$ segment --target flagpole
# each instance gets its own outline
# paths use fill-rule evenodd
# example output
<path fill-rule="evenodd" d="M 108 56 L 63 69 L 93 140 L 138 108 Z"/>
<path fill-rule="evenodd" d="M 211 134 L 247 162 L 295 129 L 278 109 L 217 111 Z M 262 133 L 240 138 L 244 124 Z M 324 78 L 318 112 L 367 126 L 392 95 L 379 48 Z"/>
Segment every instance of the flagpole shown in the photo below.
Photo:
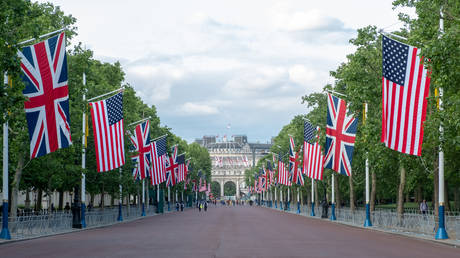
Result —
<path fill-rule="evenodd" d="M 85 114 L 86 104 L 83 111 L 82 120 L 82 169 L 81 190 L 81 220 L 82 228 L 86 228 L 86 215 L 85 217 L 86 209 L 86 172 L 85 174 L 86 163 L 86 112 Z M 84 89 L 83 96 L 83 103 L 85 103 L 86 97 L 86 75 L 84 72 L 82 76 Z"/>
<path fill-rule="evenodd" d="M 445 228 L 445 209 L 444 204 L 445 200 L 444 195 L 445 194 L 444 189 L 445 185 L 444 184 L 444 152 L 442 146 L 443 136 L 444 132 L 442 122 L 442 120 L 439 127 L 439 136 L 440 140 L 439 153 L 439 176 L 438 181 L 439 186 L 439 190 L 438 194 L 439 198 L 439 204 L 438 211 L 439 223 L 438 229 L 436 233 L 435 239 L 449 239 L 447 232 Z M 444 24 L 442 8 L 441 6 L 440 14 L 439 29 L 441 33 L 444 33 Z M 439 109 L 440 113 L 443 109 L 442 104 L 443 89 L 439 86 Z"/>
<path fill-rule="evenodd" d="M 86 101 L 90 102 L 96 99 L 101 98 L 105 96 L 109 95 L 113 93 L 123 91 L 124 89 L 124 87 L 122 87 L 120 88 L 107 93 L 91 98 Z"/>
<path fill-rule="evenodd" d="M 145 118 L 135 122 L 128 124 L 128 126 L 130 126 L 141 123 L 147 120 L 151 119 L 150 115 L 149 117 Z"/>
<path fill-rule="evenodd" d="M 121 221 L 123 221 L 122 212 L 122 201 L 123 203 L 122 196 L 122 186 L 121 182 L 122 178 L 122 169 L 123 168 L 119 167 L 119 176 L 120 180 L 119 187 L 119 205 L 118 219 L 116 220 Z M 129 205 L 129 201 L 128 199 L 128 204 L 126 205 Z"/>
<path fill-rule="evenodd" d="M 280 210 L 283 210 L 283 188 L 282 190 L 280 185 Z"/>
<path fill-rule="evenodd" d="M 366 187 L 365 185 L 366 197 L 366 207 L 365 205 L 366 211 L 366 218 L 364 223 L 364 227 L 371 227 L 372 225 L 370 216 L 369 191 L 369 166 L 368 153 L 366 153 L 365 168 L 365 179 Z M 368 105 L 366 102 L 364 105 L 364 120 L 363 122 L 365 123 L 367 119 Z"/>
<path fill-rule="evenodd" d="M 166 134 L 164 135 L 163 135 L 154 139 L 151 140 L 151 142 L 155 141 L 159 139 L 167 136 L 167 134 Z"/>
<path fill-rule="evenodd" d="M 41 39 L 51 35 L 59 33 L 67 29 L 66 28 L 65 26 L 64 28 L 51 32 L 44 34 L 39 36 L 38 39 Z M 26 44 L 33 41 L 38 40 L 35 38 L 31 38 L 31 39 L 23 41 L 17 44 L 20 45 L 18 46 L 25 44 Z"/>
<path fill-rule="evenodd" d="M 300 190 L 299 192 L 300 188 L 298 188 L 297 191 L 297 213 L 300 214 Z"/>
<path fill-rule="evenodd" d="M 287 197 L 287 209 L 290 210 L 290 190 L 291 186 L 288 186 Z"/>
<path fill-rule="evenodd" d="M 315 205 L 314 200 L 314 184 L 315 182 L 313 178 L 311 178 L 311 204 L 312 202 L 311 209 L 311 213 L 310 215 L 314 217 L 315 215 L 314 209 Z"/>
<path fill-rule="evenodd" d="M 168 204 L 167 202 L 168 207 L 168 211 L 170 211 L 170 186 L 168 186 Z"/>
<path fill-rule="evenodd" d="M 141 216 L 146 216 L 145 211 L 145 177 L 142 181 L 142 211 Z"/>
<path fill-rule="evenodd" d="M 9 202 L 8 204 L 9 195 L 8 197 L 9 190 L 8 185 L 9 187 L 8 180 L 9 176 L 8 169 L 8 123 L 7 119 L 3 125 L 3 176 L 2 180 L 3 190 L 2 195 L 3 193 L 3 201 L 2 208 L 3 206 L 2 215 L 2 229 L 0 234 L 0 238 L 5 239 L 12 239 L 8 228 L 8 208 Z M 6 72 L 4 75 L 4 84 L 8 84 L 8 78 Z M 4 117 L 7 118 L 7 114 L 5 111 Z"/>
<path fill-rule="evenodd" d="M 334 172 L 332 172 L 331 183 L 332 189 L 331 194 L 332 198 L 331 203 L 332 203 L 331 210 L 331 221 L 335 221 L 336 220 L 335 209 L 335 177 Z"/>

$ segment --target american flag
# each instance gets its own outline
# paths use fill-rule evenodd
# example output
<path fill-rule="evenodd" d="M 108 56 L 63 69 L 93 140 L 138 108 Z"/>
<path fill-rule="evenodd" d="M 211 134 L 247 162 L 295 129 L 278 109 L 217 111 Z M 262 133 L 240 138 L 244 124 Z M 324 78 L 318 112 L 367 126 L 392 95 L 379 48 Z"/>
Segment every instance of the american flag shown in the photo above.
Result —
<path fill-rule="evenodd" d="M 176 145 L 172 147 L 172 156 L 170 157 L 166 156 L 166 185 L 169 186 L 174 186 L 177 182 L 176 183 L 177 171 L 178 165 L 176 161 L 177 153 L 177 145 Z"/>
<path fill-rule="evenodd" d="M 270 186 L 274 184 L 274 171 L 270 162 L 271 161 L 267 161 L 267 168 L 269 175 L 269 184 Z"/>
<path fill-rule="evenodd" d="M 423 58 L 419 57 L 420 53 L 420 49 L 404 44 L 384 36 L 383 35 L 382 46 L 383 66 L 382 89 L 382 127 L 381 140 L 388 147 L 392 149 L 403 153 L 420 156 L 423 142 L 423 124 L 426 118 L 427 98 L 429 92 L 430 78 L 423 64 Z"/>
<path fill-rule="evenodd" d="M 315 135 L 315 129 L 310 122 L 306 121 L 304 121 L 304 141 L 307 142 L 311 142 Z"/>
<path fill-rule="evenodd" d="M 139 124 L 135 127 L 134 134 L 130 134 L 130 140 L 133 146 L 133 150 L 137 152 L 137 155 L 132 156 L 132 161 L 138 163 L 133 170 L 133 175 L 135 178 L 140 177 L 140 179 L 146 178 L 149 174 L 151 163 L 151 153 L 150 132 L 149 119 Z"/>
<path fill-rule="evenodd" d="M 150 176 L 152 185 L 158 185 L 163 182 L 166 181 L 166 169 L 165 165 L 166 155 L 166 136 L 164 136 L 157 140 L 152 142 L 151 145 L 151 151 L 152 163 L 150 171 L 151 175 Z"/>
<path fill-rule="evenodd" d="M 278 182 L 279 184 L 283 184 L 289 186 L 293 185 L 289 179 L 289 173 L 286 168 L 285 164 L 281 161 L 281 155 L 278 162 Z"/>
<path fill-rule="evenodd" d="M 205 179 L 204 182 L 201 186 L 202 180 L 200 177 L 200 187 L 199 192 L 202 192 L 207 190 L 207 184 Z"/>
<path fill-rule="evenodd" d="M 95 148 L 98 172 L 108 171 L 120 167 L 125 163 L 124 142 L 124 137 L 123 132 L 124 128 L 123 117 L 123 96 L 121 92 L 107 99 L 90 103 L 93 131 L 95 142 Z"/>
<path fill-rule="evenodd" d="M 72 143 L 70 129 L 69 103 L 66 47 L 65 34 L 62 33 L 37 44 L 25 47 L 17 53 L 21 59 L 21 68 L 22 72 L 21 77 L 25 85 L 23 92 L 24 96 L 28 98 L 24 103 L 29 134 L 30 142 L 30 159 L 45 155 L 58 149 L 67 147 Z"/>
<path fill-rule="evenodd" d="M 321 146 L 316 142 L 313 144 L 307 143 L 309 142 L 304 142 L 304 158 L 303 169 L 307 176 L 314 179 L 318 180 L 322 180 L 323 178 L 324 156 L 321 150 Z"/>
<path fill-rule="evenodd" d="M 178 165 L 177 179 L 177 183 L 181 182 L 185 180 L 185 154 L 181 154 L 179 155 L 178 155 L 176 160 Z"/>
<path fill-rule="evenodd" d="M 347 109 L 345 101 L 328 93 L 327 129 L 326 127 L 326 147 L 325 168 L 329 168 L 341 174 L 350 176 L 352 172 L 351 168 L 355 139 L 357 130 L 358 120 L 351 115 L 347 115 Z"/>

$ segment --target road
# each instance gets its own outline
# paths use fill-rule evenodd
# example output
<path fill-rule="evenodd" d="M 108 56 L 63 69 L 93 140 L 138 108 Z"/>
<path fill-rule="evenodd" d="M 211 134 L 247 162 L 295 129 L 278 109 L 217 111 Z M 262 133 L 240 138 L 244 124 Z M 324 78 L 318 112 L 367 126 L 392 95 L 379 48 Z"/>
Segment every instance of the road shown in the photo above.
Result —
<path fill-rule="evenodd" d="M 215 207 L 211 205 L 207 212 L 199 212 L 195 208 L 181 212 L 149 217 L 134 221 L 102 228 L 92 229 L 66 234 L 4 244 L 0 245 L 0 257 L 128 257 L 132 258 L 143 257 L 299 257 L 415 257 L 460 257 L 460 250 L 449 246 L 427 241 L 333 223 L 327 220 L 320 220 L 260 207 Z"/>

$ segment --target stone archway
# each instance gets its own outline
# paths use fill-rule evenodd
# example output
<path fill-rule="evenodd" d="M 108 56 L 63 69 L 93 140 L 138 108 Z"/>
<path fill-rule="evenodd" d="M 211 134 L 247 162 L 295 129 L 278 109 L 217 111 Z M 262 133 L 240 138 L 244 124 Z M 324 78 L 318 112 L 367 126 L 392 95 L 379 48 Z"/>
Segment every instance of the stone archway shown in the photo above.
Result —
<path fill-rule="evenodd" d="M 228 181 L 224 183 L 224 196 L 236 196 L 237 190 L 237 184 L 235 182 L 231 181 Z"/>
<path fill-rule="evenodd" d="M 216 198 L 220 198 L 222 196 L 221 193 L 221 183 L 217 182 L 219 181 L 214 181 L 212 182 L 211 183 L 211 191 L 214 197 Z"/>

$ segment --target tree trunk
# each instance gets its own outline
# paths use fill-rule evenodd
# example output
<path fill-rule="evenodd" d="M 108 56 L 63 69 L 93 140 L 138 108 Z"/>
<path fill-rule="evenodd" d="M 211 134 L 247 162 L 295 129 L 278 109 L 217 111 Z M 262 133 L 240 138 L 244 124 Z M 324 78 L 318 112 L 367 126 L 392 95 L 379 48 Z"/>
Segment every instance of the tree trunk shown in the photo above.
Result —
<path fill-rule="evenodd" d="M 336 201 L 335 199 L 337 206 L 336 204 L 336 208 L 340 208 L 341 206 L 341 202 L 342 202 L 339 189 L 339 182 L 337 173 L 334 177 L 335 183 L 334 188 L 335 186 L 334 192 L 335 190 L 335 197 Z M 335 173 L 334 171 L 333 173 Z"/>
<path fill-rule="evenodd" d="M 458 186 L 454 188 L 454 200 L 455 208 L 456 210 L 460 210 L 460 189 Z"/>
<path fill-rule="evenodd" d="M 114 206 L 114 201 L 115 199 L 114 196 L 113 192 L 110 196 L 111 198 L 110 205 L 113 206 Z"/>
<path fill-rule="evenodd" d="M 63 190 L 59 190 L 59 199 L 58 210 L 61 210 L 59 211 L 63 210 L 64 204 L 63 206 L 64 198 L 64 192 Z"/>
<path fill-rule="evenodd" d="M 398 219 L 402 219 L 402 218 L 404 211 L 404 195 L 405 179 L 405 175 L 406 171 L 404 167 L 402 166 L 401 165 L 400 172 L 400 181 L 398 193 L 397 208 Z"/>
<path fill-rule="evenodd" d="M 418 204 L 422 202 L 423 201 L 422 192 L 422 188 L 420 184 L 419 183 L 416 189 L 416 200 L 415 200 Z"/>
<path fill-rule="evenodd" d="M 307 192 L 306 190 L 307 196 L 307 203 L 310 208 L 312 203 L 311 200 L 311 192 L 310 188 L 311 190 L 311 185 L 309 190 L 308 188 Z"/>
<path fill-rule="evenodd" d="M 353 184 L 353 175 L 352 173 L 349 177 L 349 188 L 350 194 L 349 192 L 350 202 L 350 210 L 353 211 L 355 210 L 355 200 Z"/>
<path fill-rule="evenodd" d="M 410 198 L 409 193 L 406 193 L 405 198 L 405 203 L 409 203 L 410 202 Z"/>
<path fill-rule="evenodd" d="M 448 196 L 448 182 L 446 179 L 444 182 L 444 195 L 445 205 L 444 203 L 445 207 L 445 211 L 449 211 L 451 210 L 450 203 Z"/>
<path fill-rule="evenodd" d="M 376 191 L 376 185 L 377 181 L 375 172 L 373 170 L 371 173 L 371 184 L 370 201 L 370 210 L 373 211 L 375 210 Z"/>
<path fill-rule="evenodd" d="M 101 206 L 100 208 L 103 210 L 104 210 L 105 202 L 105 193 L 104 184 L 102 184 L 101 199 L 101 203 L 100 207 Z"/>
<path fill-rule="evenodd" d="M 319 203 L 318 192 L 318 182 L 315 181 L 314 188 L 314 199 L 316 207 L 318 207 Z"/>
<path fill-rule="evenodd" d="M 94 208 L 94 201 L 95 195 L 94 194 L 90 194 L 90 203 Z"/>
<path fill-rule="evenodd" d="M 26 190 L 26 196 L 25 205 L 25 209 L 27 212 L 30 208 L 30 190 L 28 187 Z"/>
<path fill-rule="evenodd" d="M 12 183 L 11 196 L 11 208 L 10 213 L 12 218 L 18 217 L 17 216 L 17 208 L 18 198 L 19 186 L 23 170 L 25 154 L 25 152 L 22 152 L 19 156 L 17 166 L 15 171 L 14 178 Z"/>
<path fill-rule="evenodd" d="M 41 211 L 42 205 L 41 207 L 42 201 L 42 197 L 43 193 L 42 189 L 38 189 L 37 194 L 36 207 L 36 211 L 39 212 Z"/>

